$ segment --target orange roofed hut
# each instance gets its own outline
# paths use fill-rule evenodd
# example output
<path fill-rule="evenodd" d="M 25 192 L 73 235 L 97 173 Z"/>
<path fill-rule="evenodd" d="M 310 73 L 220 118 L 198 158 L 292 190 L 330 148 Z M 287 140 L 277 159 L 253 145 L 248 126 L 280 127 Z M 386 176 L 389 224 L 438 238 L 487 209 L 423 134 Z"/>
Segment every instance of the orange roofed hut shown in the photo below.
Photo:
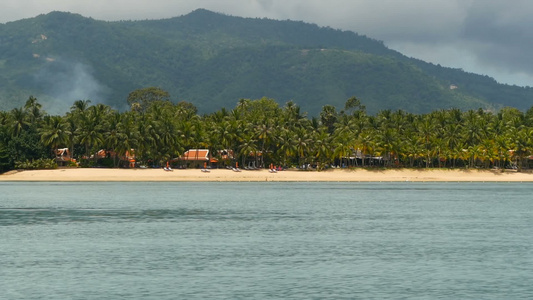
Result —
<path fill-rule="evenodd" d="M 58 166 L 67 166 L 72 162 L 76 163 L 76 159 L 72 158 L 70 150 L 67 148 L 61 148 L 55 150 L 55 160 Z"/>
<path fill-rule="evenodd" d="M 209 165 L 218 163 L 218 158 L 212 157 L 210 151 L 207 149 L 190 149 L 183 154 L 183 155 L 178 158 L 173 159 L 173 161 L 179 161 L 182 165 L 182 167 L 193 167 L 200 168 L 206 164 L 210 164 Z"/>

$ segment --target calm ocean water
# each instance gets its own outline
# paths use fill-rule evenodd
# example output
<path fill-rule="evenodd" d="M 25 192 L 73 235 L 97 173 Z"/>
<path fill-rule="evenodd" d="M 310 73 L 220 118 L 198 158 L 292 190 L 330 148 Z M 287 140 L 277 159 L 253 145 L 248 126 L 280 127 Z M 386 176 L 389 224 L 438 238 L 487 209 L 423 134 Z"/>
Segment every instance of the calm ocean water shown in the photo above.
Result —
<path fill-rule="evenodd" d="M 0 183 L 0 299 L 369 299 L 533 299 L 533 184 L 489 183 L 156 183 Z"/>

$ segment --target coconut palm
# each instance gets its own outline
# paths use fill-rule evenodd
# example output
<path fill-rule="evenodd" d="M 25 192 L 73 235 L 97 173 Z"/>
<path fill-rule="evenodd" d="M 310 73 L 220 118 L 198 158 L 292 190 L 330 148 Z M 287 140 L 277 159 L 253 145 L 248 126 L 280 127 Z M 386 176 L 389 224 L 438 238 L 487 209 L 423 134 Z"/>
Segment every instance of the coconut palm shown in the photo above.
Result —
<path fill-rule="evenodd" d="M 75 113 L 84 113 L 90 106 L 91 100 L 76 100 L 73 104 L 70 109 L 70 112 Z"/>
<path fill-rule="evenodd" d="M 399 141 L 397 138 L 398 134 L 394 129 L 390 128 L 385 129 L 378 132 L 378 143 L 377 145 L 379 150 L 386 161 L 388 167 L 391 167 L 393 162 L 396 160 L 396 155 L 400 147 Z"/>
<path fill-rule="evenodd" d="M 34 123 L 40 120 L 41 120 L 44 115 L 44 114 L 42 110 L 42 106 L 37 100 L 37 98 L 30 96 L 28 100 L 26 102 L 24 106 L 25 111 L 28 113 L 28 116 L 31 123 Z"/>
<path fill-rule="evenodd" d="M 335 139 L 333 142 L 334 149 L 333 152 L 333 156 L 334 158 L 338 158 L 340 161 L 342 166 L 347 165 L 349 165 L 349 160 L 346 161 L 346 165 L 344 162 L 345 159 L 350 157 L 354 150 L 352 146 L 352 144 L 351 137 L 347 134 L 346 133 L 335 137 Z"/>
<path fill-rule="evenodd" d="M 103 106 L 100 105 L 96 106 L 91 106 L 86 110 L 79 114 L 80 121 L 78 131 L 79 138 L 79 142 L 85 146 L 85 153 L 88 158 L 92 151 L 98 151 L 103 145 L 104 140 L 103 131 L 106 119 L 105 117 L 105 113 L 108 109 Z M 96 154 L 94 157 L 96 162 L 97 157 Z"/>
<path fill-rule="evenodd" d="M 411 134 L 404 137 L 404 147 L 401 156 L 409 161 L 408 166 L 414 167 L 415 163 L 420 157 L 424 157 L 424 152 L 422 151 L 423 145 L 420 138 L 414 134 Z"/>
<path fill-rule="evenodd" d="M 509 158 L 509 150 L 510 140 L 511 140 L 508 135 L 503 134 L 501 135 L 496 136 L 495 140 L 495 144 L 497 155 L 498 166 L 499 168 L 503 168 L 505 167 L 505 163 Z"/>
<path fill-rule="evenodd" d="M 20 108 L 15 108 L 11 111 L 10 116 L 10 123 L 9 130 L 12 136 L 19 136 L 22 131 L 28 128 L 31 123 L 30 122 L 29 117 L 27 113 L 24 109 Z"/>
<path fill-rule="evenodd" d="M 291 157 L 296 155 L 297 151 L 295 140 L 296 134 L 292 131 L 286 128 L 282 128 L 276 139 L 277 147 L 277 154 L 280 158 L 283 165 L 287 166 L 289 162 Z"/>
<path fill-rule="evenodd" d="M 269 148 L 271 141 L 272 143 L 272 135 L 274 131 L 274 128 L 272 124 L 273 122 L 269 120 L 265 120 L 260 124 L 256 125 L 254 129 L 256 137 L 259 142 L 260 146 L 261 156 L 260 166 L 264 166 L 264 158 L 267 153 L 267 151 L 265 151 Z"/>
<path fill-rule="evenodd" d="M 125 155 L 137 147 L 137 139 L 138 133 L 137 133 L 133 115 L 131 115 L 131 112 L 123 113 L 115 112 L 110 115 L 107 128 L 104 134 L 104 144 L 106 148 L 114 151 L 113 161 L 113 165 L 117 167 L 117 158 L 121 158 L 127 156 Z"/>
<path fill-rule="evenodd" d="M 226 118 L 220 123 L 213 128 L 212 128 L 210 136 L 215 140 L 214 144 L 219 146 L 218 150 L 224 150 L 228 152 L 228 154 L 235 153 L 235 152 L 239 130 L 238 122 L 234 119 Z"/>
<path fill-rule="evenodd" d="M 312 138 L 313 142 L 312 145 L 312 149 L 313 155 L 316 159 L 318 164 L 318 170 L 323 169 L 325 164 L 331 161 L 333 154 L 333 152 L 330 146 L 332 138 L 330 134 L 322 127 L 319 131 L 315 132 Z"/>
<path fill-rule="evenodd" d="M 133 154 L 132 151 L 135 153 L 138 146 L 138 137 L 139 135 L 134 120 L 133 116 L 129 113 L 125 113 L 122 117 L 119 128 L 119 136 L 120 140 L 116 144 L 114 149 L 118 156 L 125 157 L 127 153 Z"/>
<path fill-rule="evenodd" d="M 362 165 L 362 167 L 365 167 L 365 161 L 367 156 L 373 154 L 374 152 L 375 140 L 375 136 L 373 130 L 370 129 L 366 129 L 360 134 L 358 139 L 358 143 L 361 147 Z"/>
<path fill-rule="evenodd" d="M 135 152 L 137 159 L 139 159 L 141 163 L 146 163 L 153 158 L 152 155 L 153 150 L 155 147 L 155 142 L 157 137 L 157 133 L 154 125 L 154 121 L 146 115 L 142 114 L 134 114 L 135 129 L 133 131 L 138 136 L 137 141 L 137 147 L 135 148 Z"/>
<path fill-rule="evenodd" d="M 239 146 L 238 153 L 242 160 L 242 165 L 245 166 L 246 160 L 248 157 L 253 156 L 256 160 L 257 156 L 257 153 L 259 150 L 257 146 L 257 140 L 254 139 L 252 135 L 248 135 L 243 138 L 243 140 Z"/>
<path fill-rule="evenodd" d="M 513 145 L 514 143 L 514 155 L 516 160 L 516 164 L 519 170 L 525 167 L 526 163 L 526 157 L 530 155 L 533 148 L 533 128 L 522 127 L 518 132 L 514 138 Z"/>
<path fill-rule="evenodd" d="M 419 132 L 421 139 L 423 142 L 424 149 L 426 157 L 426 168 L 429 168 L 432 160 L 431 158 L 432 146 L 433 137 L 435 133 L 435 124 L 433 120 L 430 115 L 425 115 L 420 117 L 416 121 L 417 125 L 416 126 Z"/>
<path fill-rule="evenodd" d="M 68 125 L 65 120 L 65 119 L 59 116 L 53 116 L 49 117 L 45 117 L 43 125 L 38 131 L 41 136 L 40 140 L 45 146 L 50 147 L 52 154 L 60 146 L 67 146 L 68 144 L 71 133 L 68 129 Z"/>
<path fill-rule="evenodd" d="M 478 113 L 472 110 L 470 110 L 465 113 L 465 121 L 463 124 L 463 133 L 465 141 L 468 146 L 472 147 L 479 144 L 483 137 L 483 132 L 481 129 L 481 119 Z"/>
<path fill-rule="evenodd" d="M 338 114 L 334 105 L 324 105 L 320 114 L 320 118 L 321 122 L 327 129 L 330 134 L 334 132 L 335 126 L 336 121 L 337 123 L 338 118 Z"/>
<path fill-rule="evenodd" d="M 294 142 L 295 150 L 296 148 L 296 153 L 298 156 L 298 165 L 301 166 L 305 163 L 307 163 L 306 159 L 307 159 L 310 148 L 310 145 L 312 141 L 310 138 L 309 134 L 305 129 L 301 128 L 297 128 L 295 132 Z"/>

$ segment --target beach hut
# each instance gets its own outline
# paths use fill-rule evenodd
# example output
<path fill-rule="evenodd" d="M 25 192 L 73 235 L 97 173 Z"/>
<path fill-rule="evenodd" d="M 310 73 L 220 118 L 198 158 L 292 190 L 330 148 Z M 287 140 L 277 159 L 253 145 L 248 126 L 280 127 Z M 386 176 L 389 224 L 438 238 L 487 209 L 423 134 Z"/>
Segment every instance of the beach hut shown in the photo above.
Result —
<path fill-rule="evenodd" d="M 69 148 L 61 148 L 55 150 L 55 160 L 58 166 L 66 166 L 70 164 L 71 162 L 75 162 L 76 160 L 71 157 L 71 154 Z"/>
<path fill-rule="evenodd" d="M 124 155 L 118 155 L 114 150 L 101 149 L 95 153 L 97 154 L 91 156 L 90 159 L 95 159 L 101 163 L 105 159 L 111 160 L 114 167 L 117 162 L 120 167 L 134 168 L 136 163 L 136 159 L 135 150 L 133 149 L 126 151 Z"/>
<path fill-rule="evenodd" d="M 183 155 L 178 158 L 176 158 L 172 161 L 180 161 L 183 167 L 194 167 L 199 168 L 205 164 L 205 165 L 209 164 L 210 165 L 213 163 L 217 163 L 218 161 L 217 159 L 211 156 L 209 149 L 190 149 L 183 154 Z"/>

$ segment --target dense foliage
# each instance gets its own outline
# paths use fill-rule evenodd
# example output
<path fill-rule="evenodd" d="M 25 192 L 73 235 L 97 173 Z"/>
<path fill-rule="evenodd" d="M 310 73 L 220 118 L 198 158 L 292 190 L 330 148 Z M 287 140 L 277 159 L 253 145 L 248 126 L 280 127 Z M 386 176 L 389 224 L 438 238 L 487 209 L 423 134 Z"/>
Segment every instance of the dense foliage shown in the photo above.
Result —
<path fill-rule="evenodd" d="M 298 22 L 233 17 L 202 10 L 198 10 L 184 16 L 163 20 L 108 22 L 99 21 L 73 14 L 58 12 L 0 25 L 0 109 L 7 110 L 22 106 L 27 95 L 33 94 L 40 99 L 47 110 L 60 115 L 67 111 L 72 99 L 91 98 L 95 103 L 104 103 L 122 112 L 128 108 L 125 101 L 130 91 L 149 86 L 157 86 L 184 101 L 192 103 L 203 113 L 212 113 L 224 107 L 231 107 L 241 98 L 257 99 L 266 96 L 276 99 L 281 104 L 291 100 L 312 116 L 317 116 L 325 104 L 333 105 L 337 110 L 341 109 L 346 99 L 355 94 L 366 102 L 368 112 L 374 114 L 383 109 L 402 110 L 413 113 L 426 113 L 440 109 L 458 108 L 462 110 L 482 108 L 497 111 L 500 107 L 511 106 L 524 111 L 533 105 L 533 89 L 499 84 L 491 78 L 430 64 L 406 57 L 384 46 L 382 42 L 354 33 Z"/>
<path fill-rule="evenodd" d="M 524 113 L 514 108 L 505 108 L 496 113 L 479 110 L 462 111 L 458 109 L 440 110 L 425 114 L 414 114 L 401 110 L 383 110 L 374 115 L 367 114 L 365 106 L 355 97 L 347 99 L 344 110 L 338 112 L 334 106 L 328 105 L 323 107 L 318 117 L 307 118 L 296 104 L 289 102 L 282 107 L 273 99 L 263 98 L 257 100 L 241 99 L 232 110 L 222 109 L 209 114 L 197 115 L 195 106 L 185 101 L 177 104 L 155 98 L 144 103 L 146 109 L 137 109 L 135 101 L 128 112 L 120 112 L 102 104 L 93 105 L 87 100 L 76 100 L 65 115 L 47 115 L 37 100 L 31 96 L 24 107 L 0 112 L 0 172 L 17 167 L 40 165 L 31 161 L 53 158 L 55 149 L 67 147 L 83 166 L 94 166 L 100 163 L 109 166 L 122 166 L 120 158 L 133 148 L 139 165 L 161 166 L 168 162 L 179 164 L 175 159 L 189 149 L 209 149 L 220 159 L 219 166 L 236 164 L 266 167 L 272 165 L 290 167 L 312 166 L 321 169 L 331 166 L 359 167 L 482 168 L 528 168 L 529 156 L 533 154 L 533 108 Z M 115 154 L 105 163 L 91 159 L 101 148 Z M 234 153 L 234 158 L 223 161 L 219 150 Z M 143 89 L 131 94 L 141 97 L 155 90 Z"/>

